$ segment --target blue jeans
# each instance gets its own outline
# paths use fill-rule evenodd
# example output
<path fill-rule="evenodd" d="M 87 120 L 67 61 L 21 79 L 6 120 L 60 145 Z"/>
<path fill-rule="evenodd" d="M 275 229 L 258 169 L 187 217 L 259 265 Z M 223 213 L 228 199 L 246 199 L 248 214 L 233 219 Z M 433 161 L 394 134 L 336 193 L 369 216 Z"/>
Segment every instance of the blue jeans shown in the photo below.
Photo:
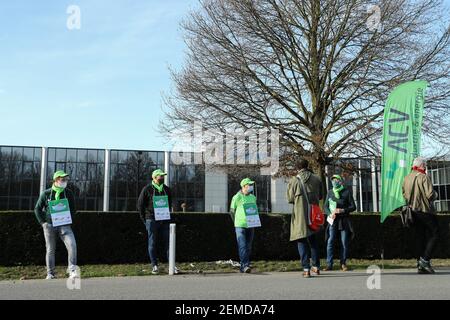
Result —
<path fill-rule="evenodd" d="M 145 224 L 148 235 L 148 250 L 150 259 L 152 266 L 158 266 L 157 251 L 157 245 L 156 243 L 158 235 L 161 234 L 163 244 L 167 257 L 167 261 L 169 258 L 169 224 L 165 221 L 158 221 L 147 219 Z"/>
<path fill-rule="evenodd" d="M 55 275 L 55 262 L 56 242 L 56 238 L 59 237 L 64 243 L 66 247 L 68 254 L 68 272 L 75 271 L 77 267 L 77 246 L 74 234 L 70 225 L 57 227 L 53 227 L 52 224 L 45 223 L 41 226 L 43 227 L 46 246 L 46 258 L 47 274 Z"/>
<path fill-rule="evenodd" d="M 320 268 L 320 261 L 318 247 L 317 239 L 315 234 L 305 238 L 298 240 L 297 244 L 302 266 L 304 271 L 309 271 L 311 268 L 310 260 L 312 259 L 313 265 L 315 267 Z"/>
<path fill-rule="evenodd" d="M 254 237 L 254 232 L 255 234 L 254 228 L 241 228 L 235 227 L 236 234 L 238 247 L 240 262 L 240 271 L 243 272 L 245 268 L 250 266 L 250 259 L 252 248 L 252 244 Z"/>
<path fill-rule="evenodd" d="M 345 230 L 343 230 L 339 231 L 336 227 L 332 226 L 330 226 L 328 230 L 329 234 L 329 236 L 327 244 L 327 263 L 328 267 L 332 267 L 333 265 L 333 260 L 334 250 L 333 246 L 338 233 L 340 233 L 342 246 L 340 252 L 340 264 L 345 266 L 348 255 L 348 243 L 349 231 Z"/>

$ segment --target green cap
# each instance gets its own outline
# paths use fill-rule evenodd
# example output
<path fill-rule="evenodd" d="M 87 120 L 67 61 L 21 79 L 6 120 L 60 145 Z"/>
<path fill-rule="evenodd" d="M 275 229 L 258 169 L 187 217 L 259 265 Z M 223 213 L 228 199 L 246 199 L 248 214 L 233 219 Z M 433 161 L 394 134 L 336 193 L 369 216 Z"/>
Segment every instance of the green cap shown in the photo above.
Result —
<path fill-rule="evenodd" d="M 56 171 L 53 176 L 53 180 L 57 180 L 55 179 L 62 177 L 66 177 L 70 175 L 64 172 L 65 171 L 59 170 L 61 171 Z"/>
<path fill-rule="evenodd" d="M 152 172 L 152 178 L 154 178 L 158 176 L 165 176 L 168 174 L 166 173 L 162 170 L 160 169 L 158 169 Z"/>
<path fill-rule="evenodd" d="M 250 178 L 246 178 L 242 180 L 240 184 L 241 187 L 244 187 L 246 185 L 251 185 L 255 183 L 255 182 L 250 179 Z"/>
<path fill-rule="evenodd" d="M 335 179 L 339 179 L 337 180 L 343 181 L 343 178 L 339 175 L 336 174 L 332 176 L 332 180 Z"/>

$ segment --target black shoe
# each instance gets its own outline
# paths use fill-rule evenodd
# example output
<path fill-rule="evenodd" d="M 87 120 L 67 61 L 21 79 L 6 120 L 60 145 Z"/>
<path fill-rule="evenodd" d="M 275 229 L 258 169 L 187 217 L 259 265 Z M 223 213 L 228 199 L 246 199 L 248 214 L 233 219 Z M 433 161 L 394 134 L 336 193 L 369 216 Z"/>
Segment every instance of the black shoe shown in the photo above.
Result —
<path fill-rule="evenodd" d="M 417 270 L 418 274 L 428 274 L 428 272 L 424 269 L 420 267 L 419 266 Z"/>
<path fill-rule="evenodd" d="M 427 261 L 422 258 L 419 261 L 419 266 L 418 270 L 419 270 L 421 274 L 434 274 L 435 272 L 431 265 L 429 261 Z"/>

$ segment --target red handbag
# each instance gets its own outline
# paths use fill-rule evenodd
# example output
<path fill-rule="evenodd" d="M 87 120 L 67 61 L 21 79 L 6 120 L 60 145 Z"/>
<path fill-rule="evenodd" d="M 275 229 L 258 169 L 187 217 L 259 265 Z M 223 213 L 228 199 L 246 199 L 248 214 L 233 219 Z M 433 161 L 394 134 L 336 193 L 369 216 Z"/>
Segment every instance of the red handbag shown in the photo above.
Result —
<path fill-rule="evenodd" d="M 310 203 L 307 191 L 305 186 L 303 182 L 299 176 L 298 178 L 301 183 L 303 191 L 304 194 L 307 202 L 308 208 L 308 227 L 313 231 L 319 231 L 320 229 L 324 224 L 325 220 L 325 216 L 322 210 L 319 205 Z"/>
<path fill-rule="evenodd" d="M 309 215 L 310 219 L 309 224 L 309 228 L 313 231 L 318 231 L 324 224 L 325 220 L 325 216 L 321 209 L 319 205 L 318 205 L 312 204 L 314 205 L 309 205 Z"/>

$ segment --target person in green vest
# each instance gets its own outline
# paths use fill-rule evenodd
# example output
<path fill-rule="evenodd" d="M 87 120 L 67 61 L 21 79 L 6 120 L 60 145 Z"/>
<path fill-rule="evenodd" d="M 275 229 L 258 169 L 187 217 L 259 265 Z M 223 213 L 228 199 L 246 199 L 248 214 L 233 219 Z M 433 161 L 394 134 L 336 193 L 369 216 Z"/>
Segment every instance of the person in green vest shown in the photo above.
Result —
<path fill-rule="evenodd" d="M 56 239 L 57 235 L 64 243 L 68 253 L 68 272 L 71 279 L 79 277 L 77 263 L 77 246 L 74 234 L 71 227 L 72 221 L 72 217 L 76 212 L 76 207 L 74 196 L 72 192 L 67 187 L 69 179 L 69 175 L 63 171 L 56 171 L 53 176 L 53 183 L 52 187 L 42 192 L 36 204 L 34 212 L 37 220 L 43 228 L 46 246 L 46 252 L 47 280 L 55 279 L 55 261 Z"/>
<path fill-rule="evenodd" d="M 152 274 L 159 274 L 157 251 L 157 246 L 162 245 L 168 261 L 169 257 L 169 230 L 172 208 L 172 201 L 171 190 L 164 182 L 167 173 L 160 169 L 152 171 L 152 182 L 145 186 L 142 190 L 138 199 L 138 210 L 141 220 L 146 228 L 148 236 L 148 251 L 152 267 Z M 157 243 L 158 238 L 162 239 L 162 243 Z M 178 274 L 178 268 L 175 268 L 175 273 Z"/>
<path fill-rule="evenodd" d="M 339 175 L 332 175 L 332 189 L 328 191 L 324 206 L 325 213 L 328 217 L 328 224 L 325 232 L 327 247 L 327 265 L 324 271 L 329 271 L 333 270 L 333 259 L 334 251 L 333 249 L 335 240 L 339 233 L 341 238 L 340 265 L 343 272 L 348 271 L 347 262 L 349 241 L 354 235 L 353 228 L 350 219 L 350 213 L 356 210 L 356 206 L 352 194 L 351 190 L 345 187 L 343 178 Z"/>
<path fill-rule="evenodd" d="M 231 217 L 234 223 L 240 261 L 240 273 L 251 273 L 250 260 L 255 230 L 253 226 L 249 226 L 247 217 L 249 212 L 257 212 L 256 198 L 253 194 L 254 186 L 255 182 L 249 178 L 245 178 L 240 182 L 241 190 L 235 194 L 231 201 L 230 210 Z"/>

